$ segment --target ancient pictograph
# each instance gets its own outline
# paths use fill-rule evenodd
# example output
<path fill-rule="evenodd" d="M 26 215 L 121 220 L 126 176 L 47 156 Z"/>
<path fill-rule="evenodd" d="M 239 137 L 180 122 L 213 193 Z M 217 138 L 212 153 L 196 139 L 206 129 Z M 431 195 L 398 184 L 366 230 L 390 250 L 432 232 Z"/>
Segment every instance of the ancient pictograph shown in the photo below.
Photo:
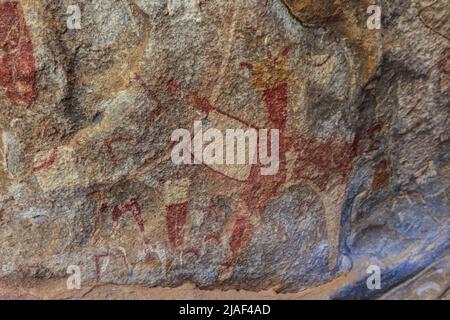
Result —
<path fill-rule="evenodd" d="M 306 290 L 329 296 L 349 295 L 344 287 L 365 284 L 367 263 L 381 266 L 382 279 L 390 288 L 409 278 L 448 247 L 448 98 L 449 86 L 448 10 L 444 0 L 430 1 L 424 4 L 399 1 L 396 9 L 383 1 L 324 0 L 212 1 L 84 1 L 76 12 L 82 23 L 71 29 L 67 4 L 61 1 L 0 0 L 0 291 L 3 277 L 31 278 L 45 274 L 52 278 L 66 273 L 67 266 L 79 266 L 90 295 L 107 283 L 172 288 L 187 284 L 203 289 L 296 292 Z M 430 271 L 430 280 L 417 286 L 396 287 L 392 294 L 414 289 L 417 297 L 446 293 Z M 381 9 L 381 27 L 368 27 L 369 7 Z M 350 293 L 360 297 L 378 294 L 359 287 Z M 182 161 L 174 161 L 176 152 L 183 154 Z M 177 142 L 173 133 L 182 131 Z M 234 141 L 229 145 L 227 130 Z"/>
<path fill-rule="evenodd" d="M 19 2 L 15 1 L 0 2 L 0 87 L 4 89 L 7 97 L 13 104 L 28 107 L 33 103 L 37 96 L 36 81 L 36 71 L 34 49 L 31 35 L 27 26 L 22 8 Z"/>

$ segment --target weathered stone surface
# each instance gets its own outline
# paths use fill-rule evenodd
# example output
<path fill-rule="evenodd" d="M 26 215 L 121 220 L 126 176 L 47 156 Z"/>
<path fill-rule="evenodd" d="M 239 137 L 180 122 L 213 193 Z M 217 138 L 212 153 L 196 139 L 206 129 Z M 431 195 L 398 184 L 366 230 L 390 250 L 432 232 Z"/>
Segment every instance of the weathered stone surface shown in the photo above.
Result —
<path fill-rule="evenodd" d="M 446 2 L 393 0 L 382 6 L 382 29 L 369 30 L 366 25 L 370 1 L 220 0 L 177 1 L 111 0 L 79 1 L 81 29 L 67 28 L 67 8 L 78 1 L 0 0 L 0 298 L 152 298 L 156 297 L 197 298 L 378 298 L 397 299 L 420 298 L 448 298 L 450 228 L 449 197 L 450 168 L 449 127 L 449 8 Z M 232 129 L 251 128 L 280 130 L 280 162 L 277 175 L 260 175 L 261 165 L 175 165 L 171 159 L 173 130 L 183 128 L 193 132 L 194 121 L 201 120 L 205 128 Z M 80 266 L 82 291 L 66 290 L 67 267 Z M 381 268 L 381 289 L 369 290 L 366 284 L 370 264 Z"/>

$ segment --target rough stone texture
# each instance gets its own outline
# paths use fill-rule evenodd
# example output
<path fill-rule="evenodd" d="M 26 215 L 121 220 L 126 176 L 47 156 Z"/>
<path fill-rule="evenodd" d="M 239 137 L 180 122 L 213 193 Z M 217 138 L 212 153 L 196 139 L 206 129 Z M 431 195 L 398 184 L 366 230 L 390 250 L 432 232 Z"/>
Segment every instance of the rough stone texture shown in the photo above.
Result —
<path fill-rule="evenodd" d="M 39 298 L 340 298 L 449 298 L 450 244 L 449 184 L 450 180 L 449 78 L 449 8 L 446 0 L 428 1 L 395 0 L 382 3 L 382 30 L 370 30 L 366 27 L 368 0 L 278 0 L 182 1 L 112 0 L 78 1 L 82 13 L 81 30 L 68 30 L 66 9 L 77 0 L 0 1 L 0 236 L 0 297 L 8 299 Z M 195 119 L 215 128 L 275 128 L 280 130 L 280 169 L 276 176 L 259 176 L 259 166 L 174 165 L 171 160 L 171 133 L 178 128 L 192 129 Z M 82 291 L 66 291 L 67 266 L 78 265 L 82 271 Z M 370 291 L 366 285 L 368 265 L 379 265 L 382 272 L 382 289 Z"/>

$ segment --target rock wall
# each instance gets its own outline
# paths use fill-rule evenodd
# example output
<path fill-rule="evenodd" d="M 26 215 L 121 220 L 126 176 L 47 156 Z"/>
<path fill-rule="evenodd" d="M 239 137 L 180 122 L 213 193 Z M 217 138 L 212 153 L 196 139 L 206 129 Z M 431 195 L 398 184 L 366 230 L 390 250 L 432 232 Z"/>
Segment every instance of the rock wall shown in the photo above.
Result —
<path fill-rule="evenodd" d="M 282 298 L 448 298 L 450 264 L 447 257 L 450 241 L 449 184 L 450 180 L 449 115 L 449 9 L 445 0 L 429 1 L 229 0 L 169 0 L 1 1 L 0 8 L 0 290 L 1 298 L 90 297 L 65 289 L 68 266 L 77 266 L 81 272 L 82 291 L 101 298 L 164 296 L 166 291 L 179 297 L 216 298 L 245 290 L 245 297 Z M 279 165 L 275 174 L 262 175 L 262 164 L 173 164 L 173 134 L 178 128 L 192 131 L 197 120 L 207 129 L 276 129 L 279 134 Z M 381 29 L 369 29 L 367 8 L 374 3 L 382 9 Z M 380 267 L 382 287 L 372 290 L 367 285 L 369 266 Z"/>

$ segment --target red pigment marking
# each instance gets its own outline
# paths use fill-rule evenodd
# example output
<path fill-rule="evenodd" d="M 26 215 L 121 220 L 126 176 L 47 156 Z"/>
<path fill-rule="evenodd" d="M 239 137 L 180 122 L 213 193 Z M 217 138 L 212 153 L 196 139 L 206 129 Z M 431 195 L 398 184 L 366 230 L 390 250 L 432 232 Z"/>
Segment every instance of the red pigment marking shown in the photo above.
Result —
<path fill-rule="evenodd" d="M 423 11 L 427 9 L 435 4 L 435 2 L 434 2 L 429 5 L 423 8 L 419 11 L 417 16 L 418 16 L 419 19 L 424 26 L 435 34 L 441 37 L 442 37 L 448 41 L 450 41 L 450 38 L 449 38 L 445 35 L 435 30 L 430 26 L 423 20 L 422 15 Z"/>
<path fill-rule="evenodd" d="M 187 202 L 179 204 L 173 204 L 166 207 L 166 222 L 169 241 L 172 248 L 176 248 L 181 245 L 184 241 L 184 237 L 183 233 L 185 224 L 187 220 L 188 204 Z"/>
<path fill-rule="evenodd" d="M 242 62 L 240 63 L 241 67 L 244 67 L 250 70 L 251 71 L 253 71 L 254 67 L 253 64 L 246 62 Z"/>
<path fill-rule="evenodd" d="M 198 0 L 198 2 L 197 2 L 200 9 L 202 9 L 202 7 L 206 4 L 207 0 Z"/>
<path fill-rule="evenodd" d="M 52 153 L 49 159 L 45 162 L 37 167 L 33 168 L 33 172 L 38 172 L 42 170 L 44 170 L 48 168 L 54 164 L 57 158 L 57 147 L 53 148 Z"/>
<path fill-rule="evenodd" d="M 234 257 L 245 242 L 246 235 L 248 236 L 251 231 L 252 231 L 251 224 L 249 216 L 240 216 L 236 221 L 230 238 L 230 242 L 229 247 L 231 252 L 231 256 Z"/>
<path fill-rule="evenodd" d="M 120 137 L 115 137 L 104 141 L 104 144 L 107 149 L 108 153 L 110 156 L 111 161 L 116 164 L 117 162 L 117 157 L 113 149 L 113 145 L 116 143 L 125 142 L 130 140 L 131 139 Z"/>
<path fill-rule="evenodd" d="M 109 253 L 103 253 L 101 254 L 95 254 L 94 257 L 96 272 L 96 276 L 97 282 L 100 281 L 100 261 L 101 259 L 109 256 Z"/>
<path fill-rule="evenodd" d="M 271 128 L 280 130 L 280 162 L 278 174 L 271 176 L 262 176 L 260 173 L 261 165 L 253 165 L 248 180 L 243 183 L 243 192 L 239 200 L 241 208 L 246 208 L 243 212 L 238 212 L 230 239 L 229 250 L 229 256 L 224 264 L 230 266 L 235 257 L 243 246 L 250 240 L 254 231 L 254 227 L 251 222 L 251 217 L 255 215 L 260 218 L 262 208 L 266 205 L 269 200 L 275 196 L 278 188 L 286 179 L 286 161 L 285 156 L 287 143 L 284 133 L 286 126 L 288 96 L 288 86 L 287 81 L 283 81 L 266 88 L 263 92 L 263 99 Z M 189 105 L 194 108 L 202 111 L 208 113 L 213 110 L 253 128 L 258 128 L 234 116 L 228 114 L 217 109 L 211 105 L 207 98 L 199 96 L 199 93 L 194 93 L 189 96 Z M 180 230 L 173 227 L 175 218 L 179 209 L 175 207 L 172 208 L 171 221 L 168 225 L 169 237 L 174 247 L 178 242 Z M 279 57 L 286 59 L 293 46 L 289 46 L 282 51 Z M 242 61 L 241 66 L 253 70 L 253 65 Z M 184 222 L 185 224 L 185 217 L 180 219 Z M 223 174 L 221 176 L 232 179 Z"/>
<path fill-rule="evenodd" d="M 150 86 L 144 81 L 140 75 L 136 75 L 134 78 L 134 79 L 141 87 L 147 94 L 150 97 L 156 101 L 158 105 L 160 105 L 162 104 L 160 98 L 159 100 L 158 96 L 151 86 Z"/>
<path fill-rule="evenodd" d="M 144 258 L 144 262 L 148 263 L 151 262 L 159 261 L 159 259 L 158 259 L 156 254 L 150 251 L 149 251 L 147 252 L 146 253 Z"/>
<path fill-rule="evenodd" d="M 108 208 L 108 204 L 104 203 L 102 203 L 99 209 L 98 206 L 95 212 L 96 217 L 95 224 L 95 228 L 93 234 L 95 239 L 95 235 L 99 232 L 101 227 L 101 223 L 102 213 L 106 211 Z"/>
<path fill-rule="evenodd" d="M 259 219 L 261 215 L 261 210 L 265 207 L 269 200 L 276 196 L 278 188 L 285 182 L 287 177 L 286 162 L 287 141 L 285 133 L 287 117 L 288 97 L 288 85 L 287 81 L 282 81 L 266 88 L 263 92 L 263 100 L 270 123 L 271 129 L 278 129 L 280 134 L 279 146 L 280 148 L 279 157 L 280 155 L 279 172 L 275 175 L 264 176 L 260 174 L 261 165 L 256 165 L 252 167 L 248 180 L 244 182 L 244 190 L 240 199 L 240 206 L 246 209 L 242 212 L 238 212 L 237 216 L 230 239 L 228 261 L 223 265 L 229 265 L 234 260 L 240 249 L 246 245 L 251 238 L 254 232 L 254 227 L 251 221 L 251 217 L 255 215 Z M 281 53 L 279 57 L 287 59 L 289 52 L 293 46 L 287 46 Z M 243 62 L 241 65 L 252 70 L 254 65 Z M 273 61 L 280 61 L 282 64 L 285 61 L 277 59 Z"/>
<path fill-rule="evenodd" d="M 314 67 L 320 67 L 324 65 L 330 60 L 331 56 L 332 55 L 328 55 L 326 59 L 322 62 L 318 63 L 312 63 L 311 65 Z M 311 60 L 311 53 L 308 52 L 308 57 L 310 57 Z"/>
<path fill-rule="evenodd" d="M 95 254 L 93 255 L 95 264 L 96 272 L 96 276 L 97 282 L 100 281 L 101 274 L 101 270 L 100 262 L 101 264 L 101 259 L 108 257 L 122 257 L 123 259 L 124 264 L 128 267 L 128 265 L 127 260 L 125 255 L 122 251 L 118 250 L 115 251 L 117 252 L 112 252 L 108 250 L 108 252 L 104 253 Z"/>
<path fill-rule="evenodd" d="M 254 232 L 253 215 L 259 220 L 262 210 L 272 198 L 276 196 L 278 188 L 286 181 L 287 174 L 286 163 L 286 156 L 288 141 L 285 133 L 287 118 L 288 94 L 288 84 L 286 80 L 267 87 L 263 92 L 263 100 L 271 127 L 280 130 L 280 164 L 278 174 L 270 176 L 262 176 L 260 173 L 261 165 L 253 165 L 248 180 L 243 183 L 243 191 L 239 201 L 239 207 L 245 209 L 236 213 L 236 217 L 229 243 L 229 253 L 223 265 L 231 267 L 237 255 L 251 238 Z M 354 143 L 338 142 L 328 142 L 309 139 L 302 139 L 299 143 L 291 145 L 298 148 L 300 155 L 297 166 L 298 177 L 314 181 L 324 189 L 332 174 L 341 174 L 343 182 L 351 171 L 355 148 Z M 187 203 L 167 207 L 167 224 L 169 240 L 173 248 L 183 243 L 183 227 L 186 222 L 187 210 Z M 256 127 L 243 121 L 243 120 L 216 109 L 205 97 L 201 97 L 198 93 L 189 94 L 189 106 L 207 113 L 213 110 L 256 129 Z M 286 59 L 292 46 L 283 50 L 279 57 Z M 241 66 L 253 70 L 253 64 L 242 62 Z M 308 168 L 305 174 L 301 171 L 301 167 Z M 213 239 L 210 235 L 203 240 Z M 228 179 L 233 179 L 223 174 L 221 175 Z M 283 59 L 271 60 L 283 62 Z"/>
<path fill-rule="evenodd" d="M 220 243 L 220 235 L 218 233 L 214 233 L 212 234 L 206 235 L 203 240 L 203 242 L 215 241 L 216 243 Z"/>
<path fill-rule="evenodd" d="M 189 104 L 195 109 L 197 109 L 203 112 L 209 113 L 210 111 L 214 110 L 214 108 L 210 103 L 207 98 L 201 96 L 196 92 L 194 93 L 189 95 L 188 100 Z"/>
<path fill-rule="evenodd" d="M 290 52 L 295 46 L 295 44 L 291 44 L 289 45 L 281 52 L 281 56 L 285 58 L 288 58 L 288 56 Z"/>
<path fill-rule="evenodd" d="M 191 107 L 200 111 L 204 112 L 208 114 L 209 112 L 214 111 L 225 116 L 237 121 L 249 127 L 256 128 L 254 129 L 259 129 L 259 127 L 253 125 L 233 115 L 227 113 L 214 107 L 209 101 L 206 97 L 199 95 L 198 91 L 193 93 L 188 96 L 188 102 Z"/>
<path fill-rule="evenodd" d="M 132 199 L 127 203 L 122 205 L 118 205 L 113 208 L 112 215 L 112 220 L 117 223 L 119 219 L 126 213 L 131 213 L 136 223 L 139 227 L 140 231 L 143 232 L 145 231 L 144 226 L 144 221 L 142 217 L 142 214 L 140 206 L 137 200 L 136 199 Z"/>
<path fill-rule="evenodd" d="M 230 267 L 242 248 L 248 243 L 254 232 L 253 215 L 260 219 L 261 211 L 272 198 L 276 196 L 278 188 L 286 181 L 287 172 L 285 155 L 287 151 L 288 139 L 285 135 L 287 117 L 288 95 L 288 84 L 286 80 L 267 87 L 263 92 L 263 100 L 270 123 L 271 129 L 280 129 L 280 164 L 278 174 L 271 176 L 262 176 L 260 173 L 261 165 L 253 165 L 248 180 L 243 183 L 243 191 L 239 201 L 239 207 L 246 209 L 236 213 L 236 217 L 229 243 L 229 253 L 223 265 Z M 301 154 L 297 160 L 296 169 L 297 177 L 315 182 L 323 190 L 332 175 L 340 174 L 344 183 L 352 169 L 352 162 L 355 156 L 357 141 L 352 143 L 333 141 L 329 142 L 310 139 L 301 139 L 296 143 L 291 144 Z M 167 227 L 170 245 L 175 248 L 183 243 L 183 231 L 187 215 L 187 203 L 168 206 L 166 210 Z M 253 128 L 257 127 L 217 109 L 205 98 L 194 92 L 188 96 L 188 104 L 193 108 L 209 114 L 213 110 Z M 275 61 L 284 62 L 282 58 L 286 59 L 292 46 L 288 46 Z M 213 239 L 219 242 L 220 236 L 210 235 L 204 238 L 205 242 Z M 253 71 L 254 65 L 242 61 L 241 66 Z M 173 93 L 179 88 L 173 88 L 169 87 L 169 91 Z M 221 174 L 224 178 L 233 179 L 225 175 Z"/>
<path fill-rule="evenodd" d="M 442 53 L 437 65 L 439 70 L 443 73 L 447 75 L 450 74 L 450 47 L 446 47 Z"/>
<path fill-rule="evenodd" d="M 178 94 L 179 92 L 179 85 L 175 79 L 171 79 L 168 83 L 168 88 L 169 92 L 171 92 L 173 94 Z"/>
<path fill-rule="evenodd" d="M 335 175 L 340 175 L 341 179 L 340 183 L 345 183 L 352 169 L 352 162 L 355 156 L 353 143 L 334 141 L 325 141 L 300 138 L 296 145 L 296 150 L 298 154 L 296 161 L 294 172 L 297 179 L 305 179 L 314 182 L 323 191 L 331 177 Z"/>
<path fill-rule="evenodd" d="M 43 131 L 42 130 L 41 137 L 45 137 L 49 138 L 60 133 L 59 129 L 57 127 L 53 126 L 49 127 L 51 128 L 46 127 Z"/>
<path fill-rule="evenodd" d="M 194 92 L 188 95 L 187 103 L 191 107 L 202 112 L 207 113 L 214 111 L 235 120 L 240 122 L 248 126 L 259 130 L 259 127 L 253 125 L 237 117 L 220 110 L 216 108 L 209 102 L 207 98 L 201 95 L 197 92 Z M 150 98 L 154 99 L 157 103 L 157 108 L 151 112 L 148 121 L 153 123 L 155 121 L 160 117 L 163 111 L 163 106 L 161 100 L 157 97 L 156 92 L 151 86 L 146 83 L 139 75 L 135 76 L 135 81 L 141 86 Z M 168 82 L 167 87 L 168 92 L 171 94 L 181 95 L 179 84 L 173 79 Z"/>
<path fill-rule="evenodd" d="M 108 208 L 108 204 L 104 203 L 102 203 L 100 208 L 100 212 L 103 212 L 107 210 Z"/>
<path fill-rule="evenodd" d="M 225 214 L 216 206 L 218 205 L 213 205 L 209 207 L 213 210 L 213 215 L 215 222 L 218 222 L 224 219 L 225 218 Z"/>
<path fill-rule="evenodd" d="M 144 262 L 145 263 L 156 263 L 160 265 L 161 260 L 157 253 L 154 252 L 150 250 L 145 253 Z"/>
<path fill-rule="evenodd" d="M 60 131 L 56 126 L 52 126 L 50 123 L 50 121 L 46 121 L 40 128 L 39 132 L 38 133 L 40 138 L 50 138 L 60 133 Z"/>
<path fill-rule="evenodd" d="M 285 129 L 287 114 L 287 110 L 288 98 L 287 94 L 288 90 L 288 85 L 286 81 L 282 83 L 277 85 L 266 89 L 263 93 L 263 99 L 269 119 L 272 125 L 272 129 L 278 129 L 283 132 Z"/>
<path fill-rule="evenodd" d="M 147 96 L 154 100 L 156 103 L 156 108 L 150 112 L 150 114 L 147 120 L 147 122 L 153 123 L 154 122 L 158 119 L 164 110 L 164 108 L 162 102 L 159 98 L 154 89 L 143 80 L 141 76 L 137 75 L 136 75 L 134 79 L 141 88 L 143 89 Z M 177 87 L 175 82 L 172 86 L 169 83 L 169 88 L 172 88 L 172 90 L 177 90 Z"/>
<path fill-rule="evenodd" d="M 184 257 L 190 255 L 194 255 L 197 259 L 201 256 L 200 255 L 197 249 L 195 248 L 189 248 L 187 249 L 182 252 L 182 256 Z"/>
<path fill-rule="evenodd" d="M 280 164 L 278 174 L 271 176 L 260 176 L 260 165 L 253 166 L 248 180 L 244 182 L 244 190 L 240 200 L 242 207 L 247 208 L 244 212 L 238 213 L 233 229 L 229 246 L 229 257 L 223 265 L 230 267 L 241 249 L 246 245 L 253 235 L 254 227 L 250 216 L 256 215 L 259 220 L 262 210 L 272 198 L 276 196 L 278 188 L 286 181 L 287 174 L 286 163 L 286 154 L 288 146 L 288 139 L 285 134 L 287 118 L 288 96 L 288 81 L 281 81 L 263 90 L 263 100 L 271 127 L 280 130 Z M 325 188 L 332 175 L 340 174 L 344 183 L 352 170 L 352 162 L 355 156 L 353 143 L 334 141 L 329 142 L 311 139 L 301 139 L 290 145 L 300 154 L 296 164 L 295 172 L 298 178 L 314 181 L 321 189 Z M 291 47 L 287 47 L 279 57 L 286 58 Z M 241 65 L 253 70 L 253 65 L 245 63 Z M 276 59 L 275 61 L 284 61 Z"/>
<path fill-rule="evenodd" d="M 30 33 L 27 27 L 22 9 L 18 1 L 10 1 L 0 4 L 0 87 L 6 88 L 6 95 L 14 104 L 29 107 L 35 100 L 37 95 L 36 90 L 36 69 L 35 64 L 34 51 Z"/>

